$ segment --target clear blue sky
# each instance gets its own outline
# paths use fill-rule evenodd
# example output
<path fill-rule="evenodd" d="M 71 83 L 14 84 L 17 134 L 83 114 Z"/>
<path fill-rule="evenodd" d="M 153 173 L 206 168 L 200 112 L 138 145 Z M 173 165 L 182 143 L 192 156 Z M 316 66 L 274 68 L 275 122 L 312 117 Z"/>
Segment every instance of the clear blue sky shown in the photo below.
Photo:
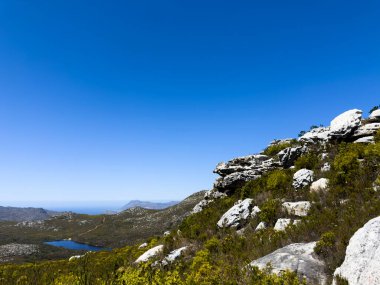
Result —
<path fill-rule="evenodd" d="M 14 201 L 92 201 L 146 199 L 152 200 L 179 199 L 201 189 L 210 188 L 215 177 L 211 171 L 219 161 L 260 151 L 274 138 L 296 137 L 298 133 L 314 124 L 327 124 L 336 115 L 350 108 L 360 108 L 367 112 L 372 106 L 380 104 L 380 1 L 197 1 L 144 1 L 50 1 L 2 0 L 0 4 L 0 200 L 4 204 Z"/>

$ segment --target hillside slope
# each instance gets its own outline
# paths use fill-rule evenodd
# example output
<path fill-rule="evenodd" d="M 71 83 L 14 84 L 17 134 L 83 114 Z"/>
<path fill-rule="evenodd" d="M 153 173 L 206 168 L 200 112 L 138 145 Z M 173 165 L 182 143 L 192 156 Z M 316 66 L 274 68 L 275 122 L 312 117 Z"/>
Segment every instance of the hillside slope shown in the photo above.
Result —
<path fill-rule="evenodd" d="M 38 280 L 38 284 L 220 284 L 299 284 L 376 285 L 380 277 L 378 253 L 380 249 L 380 144 L 380 111 L 376 110 L 367 118 L 363 118 L 362 111 L 354 109 L 346 112 L 333 119 L 329 127 L 312 127 L 310 131 L 301 133 L 298 139 L 275 140 L 261 153 L 240 157 L 218 164 L 214 172 L 221 176 L 215 181 L 213 189 L 205 193 L 203 199 L 196 204 L 191 215 L 186 216 L 181 223 L 174 212 L 165 212 L 166 223 L 158 224 L 154 213 L 140 208 L 132 209 L 119 216 L 119 222 L 127 222 L 132 213 L 138 221 L 141 213 L 145 213 L 141 223 L 166 231 L 166 224 L 173 224 L 173 230 L 164 235 L 148 238 L 143 245 L 139 243 L 109 252 L 91 253 L 69 260 L 40 263 L 36 265 L 4 265 L 0 267 L 4 284 L 16 284 L 20 277 L 27 281 Z M 119 236 L 117 222 L 113 228 L 108 228 L 109 234 Z M 173 221 L 178 221 L 179 226 L 175 228 Z"/>

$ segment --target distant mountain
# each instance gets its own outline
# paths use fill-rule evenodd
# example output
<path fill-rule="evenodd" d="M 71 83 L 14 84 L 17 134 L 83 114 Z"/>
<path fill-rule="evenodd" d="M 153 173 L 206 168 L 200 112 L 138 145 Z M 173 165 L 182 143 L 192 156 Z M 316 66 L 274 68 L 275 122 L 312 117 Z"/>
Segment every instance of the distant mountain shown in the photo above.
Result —
<path fill-rule="evenodd" d="M 0 206 L 0 221 L 28 221 L 45 220 L 50 218 L 59 214 L 58 212 L 50 211 L 46 210 L 42 208 L 34 208 L 30 207 L 26 208 L 14 207 L 6 207 Z"/>
<path fill-rule="evenodd" d="M 121 208 L 120 211 L 124 211 L 131 208 L 140 207 L 146 209 L 156 209 L 154 210 L 164 209 L 175 205 L 179 203 L 180 201 L 160 202 L 153 202 L 136 200 L 132 200 Z"/>

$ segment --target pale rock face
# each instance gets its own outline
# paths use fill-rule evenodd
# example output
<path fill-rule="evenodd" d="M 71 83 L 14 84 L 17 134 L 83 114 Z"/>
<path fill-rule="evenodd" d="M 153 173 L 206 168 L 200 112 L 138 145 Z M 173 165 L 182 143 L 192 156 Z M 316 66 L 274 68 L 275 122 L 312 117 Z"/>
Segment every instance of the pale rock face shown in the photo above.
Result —
<path fill-rule="evenodd" d="M 282 231 L 286 229 L 288 226 L 292 224 L 292 220 L 287 218 L 281 218 L 279 219 L 278 219 L 274 227 L 274 230 L 278 231 Z"/>
<path fill-rule="evenodd" d="M 353 142 L 355 143 L 374 143 L 374 136 L 369 136 L 367 137 L 363 137 L 358 139 Z"/>
<path fill-rule="evenodd" d="M 369 119 L 372 120 L 380 120 L 380 109 L 376 109 L 378 110 L 375 110 L 370 114 Z"/>
<path fill-rule="evenodd" d="M 313 192 L 319 192 L 324 191 L 328 189 L 328 186 L 329 180 L 325 178 L 320 178 L 320 179 L 312 183 L 310 187 L 310 191 Z"/>
<path fill-rule="evenodd" d="M 288 215 L 290 215 L 302 217 L 307 216 L 309 211 L 311 207 L 311 203 L 308 201 L 301 201 L 297 202 L 284 202 L 282 205 L 283 208 Z"/>
<path fill-rule="evenodd" d="M 318 259 L 314 253 L 314 248 L 317 242 L 313 242 L 309 243 L 302 243 L 290 244 L 250 263 L 250 266 L 255 266 L 261 269 L 265 269 L 268 263 L 272 266 L 272 273 L 279 274 L 287 270 L 295 272 L 302 278 L 305 277 L 311 283 L 325 285 L 327 281 L 327 278 L 324 272 L 324 262 Z"/>
<path fill-rule="evenodd" d="M 178 249 L 172 251 L 162 260 L 162 264 L 165 265 L 167 265 L 173 262 L 182 255 L 184 251 L 189 247 L 185 246 Z"/>
<path fill-rule="evenodd" d="M 299 138 L 299 141 L 307 142 L 311 143 L 313 142 L 322 141 L 327 142 L 329 139 L 330 131 L 330 127 L 318 127 L 320 128 L 315 128 L 305 134 Z"/>
<path fill-rule="evenodd" d="M 138 248 L 139 248 L 139 249 L 147 247 L 149 245 L 146 243 L 141 244 Z"/>
<path fill-rule="evenodd" d="M 281 164 L 286 168 L 292 167 L 296 159 L 306 152 L 307 148 L 303 146 L 299 146 L 297 147 L 290 147 L 286 148 L 278 153 L 278 156 Z"/>
<path fill-rule="evenodd" d="M 163 235 L 165 237 L 170 235 L 170 231 L 165 231 Z"/>
<path fill-rule="evenodd" d="M 331 166 L 330 163 L 327 162 L 325 163 L 324 164 L 321 168 L 322 173 L 323 172 L 327 172 L 331 170 Z"/>
<path fill-rule="evenodd" d="M 256 228 L 255 227 L 255 231 L 263 230 L 267 228 L 265 227 L 267 227 L 265 222 L 260 222 Z"/>
<path fill-rule="evenodd" d="M 309 185 L 313 182 L 314 178 L 314 172 L 311 170 L 305 169 L 301 169 L 294 174 L 293 179 L 293 187 L 296 189 L 302 188 Z"/>
<path fill-rule="evenodd" d="M 246 199 L 242 201 L 240 200 L 221 217 L 217 224 L 219 228 L 228 227 L 240 227 L 252 214 L 257 213 L 260 211 L 258 207 L 255 206 L 251 211 L 253 200 L 248 198 Z"/>
<path fill-rule="evenodd" d="M 353 109 L 345 112 L 341 114 L 331 121 L 330 130 L 329 136 L 332 138 L 345 138 L 352 134 L 361 124 L 362 115 L 362 111 L 357 109 Z"/>
<path fill-rule="evenodd" d="M 367 124 L 360 127 L 355 131 L 352 137 L 354 138 L 358 138 L 372 136 L 380 129 L 380 123 L 369 123 L 371 124 Z"/>
<path fill-rule="evenodd" d="M 193 214 L 196 213 L 200 212 L 208 205 L 213 202 L 217 199 L 223 198 L 227 196 L 226 194 L 215 190 L 210 190 L 206 192 L 203 200 L 202 200 L 196 205 L 195 206 L 192 211 Z"/>
<path fill-rule="evenodd" d="M 335 270 L 334 277 L 339 275 L 347 280 L 349 284 L 362 285 L 376 285 L 380 284 L 380 217 L 376 217 L 368 222 L 354 234 L 350 240 L 346 250 L 346 256 L 344 261 L 340 267 Z"/>
<path fill-rule="evenodd" d="M 152 248 L 148 250 L 138 258 L 135 262 L 135 263 L 139 263 L 148 261 L 149 259 L 153 258 L 158 255 L 163 251 L 163 245 L 159 245 L 157 246 Z"/>

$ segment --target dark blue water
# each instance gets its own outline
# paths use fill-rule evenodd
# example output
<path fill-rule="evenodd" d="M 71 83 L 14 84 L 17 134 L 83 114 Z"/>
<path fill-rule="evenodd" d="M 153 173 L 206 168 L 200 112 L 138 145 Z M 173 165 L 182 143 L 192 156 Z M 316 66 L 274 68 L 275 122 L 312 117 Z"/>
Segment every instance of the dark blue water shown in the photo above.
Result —
<path fill-rule="evenodd" d="M 60 240 L 56 241 L 44 242 L 44 243 L 52 246 L 61 247 L 68 249 L 75 250 L 97 251 L 107 250 L 111 250 L 108 248 L 101 247 L 75 242 L 76 241 L 66 240 Z"/>

